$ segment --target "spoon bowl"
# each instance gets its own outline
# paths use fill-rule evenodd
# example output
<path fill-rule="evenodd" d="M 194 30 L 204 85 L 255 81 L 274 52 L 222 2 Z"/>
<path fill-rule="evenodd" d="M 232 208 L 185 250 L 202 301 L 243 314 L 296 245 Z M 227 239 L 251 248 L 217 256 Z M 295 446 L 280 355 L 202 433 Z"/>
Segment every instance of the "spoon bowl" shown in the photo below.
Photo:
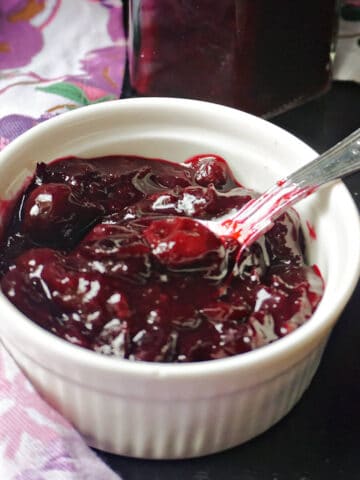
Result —
<path fill-rule="evenodd" d="M 321 186 L 355 172 L 360 169 L 360 128 L 318 157 L 278 182 L 258 197 L 248 202 L 237 212 L 233 212 L 216 220 L 204 221 L 198 221 L 218 236 L 235 238 L 241 245 L 240 254 L 270 229 L 274 222 L 285 210 L 314 192 Z"/>

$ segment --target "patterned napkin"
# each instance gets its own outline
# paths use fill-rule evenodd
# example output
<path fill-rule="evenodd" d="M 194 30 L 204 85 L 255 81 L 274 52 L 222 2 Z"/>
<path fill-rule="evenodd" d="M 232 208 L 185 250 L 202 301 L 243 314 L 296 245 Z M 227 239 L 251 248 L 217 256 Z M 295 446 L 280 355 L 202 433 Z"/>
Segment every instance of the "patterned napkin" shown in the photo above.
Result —
<path fill-rule="evenodd" d="M 29 128 L 44 120 L 77 107 L 119 98 L 121 90 L 124 70 L 126 49 L 123 29 L 121 0 L 0 0 L 0 149 Z"/>
<path fill-rule="evenodd" d="M 125 42 L 123 29 L 121 0 L 0 0 L 0 150 L 19 135 L 33 126 L 53 116 L 81 106 L 118 98 L 121 91 L 125 60 Z M 42 400 L 0 343 L 0 480 L 119 480 L 118 476 L 109 469 L 86 445 L 81 437 L 72 426 Z"/>
<path fill-rule="evenodd" d="M 0 346 L 0 480 L 119 480 L 118 476 L 109 469 L 86 445 L 82 438 L 66 420 L 41 399 L 37 393 L 2 346 Z"/>

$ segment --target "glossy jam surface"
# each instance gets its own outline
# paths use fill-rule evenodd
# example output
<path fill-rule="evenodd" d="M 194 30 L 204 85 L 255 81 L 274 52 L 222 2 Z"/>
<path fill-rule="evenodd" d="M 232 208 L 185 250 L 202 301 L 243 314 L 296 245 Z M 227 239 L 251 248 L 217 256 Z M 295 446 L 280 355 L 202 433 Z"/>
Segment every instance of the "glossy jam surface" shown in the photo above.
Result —
<path fill-rule="evenodd" d="M 219 238 L 194 219 L 212 219 L 243 205 L 255 195 L 237 183 L 224 160 L 214 155 L 201 155 L 180 164 L 159 160 L 121 156 L 85 160 L 74 158 L 58 160 L 48 165 L 38 164 L 33 180 L 18 200 L 1 244 L 1 287 L 6 296 L 26 315 L 45 329 L 75 344 L 105 354 L 133 360 L 168 362 L 191 362 L 222 358 L 249 351 L 270 343 L 300 327 L 311 315 L 322 297 L 323 283 L 317 269 L 305 264 L 303 238 L 297 214 L 292 210 L 277 221 L 271 231 L 237 259 L 239 245 L 235 240 Z"/>
<path fill-rule="evenodd" d="M 185 97 L 205 100 L 232 106 L 259 115 L 267 115 L 303 101 L 325 90 L 330 82 L 330 52 L 335 20 L 335 0 L 303 0 L 295 3 L 288 0 L 223 0 L 219 1 L 207 0 L 129 0 L 132 5 L 131 24 L 132 40 L 130 54 L 130 74 L 132 87 L 140 95 Z"/>

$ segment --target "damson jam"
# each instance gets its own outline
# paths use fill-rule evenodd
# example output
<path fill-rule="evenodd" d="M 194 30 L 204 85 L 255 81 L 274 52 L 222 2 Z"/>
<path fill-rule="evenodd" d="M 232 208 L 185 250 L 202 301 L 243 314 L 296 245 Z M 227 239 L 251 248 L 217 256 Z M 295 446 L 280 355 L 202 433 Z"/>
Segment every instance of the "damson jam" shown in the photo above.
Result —
<path fill-rule="evenodd" d="M 201 155 L 180 164 L 137 157 L 118 156 L 90 159 L 66 158 L 48 164 L 39 163 L 32 181 L 18 200 L 2 240 L 0 264 L 2 290 L 12 303 L 31 319 L 47 330 L 72 343 L 105 354 L 133 360 L 164 362 L 190 362 L 217 359 L 249 351 L 270 343 L 288 334 L 305 322 L 319 303 L 323 290 L 323 282 L 316 268 L 306 265 L 304 258 L 304 242 L 297 214 L 292 210 L 281 217 L 267 234 L 238 257 L 239 245 L 234 239 L 220 239 L 194 219 L 213 219 L 242 206 L 253 197 L 254 193 L 238 185 L 224 159 L 214 155 Z"/>

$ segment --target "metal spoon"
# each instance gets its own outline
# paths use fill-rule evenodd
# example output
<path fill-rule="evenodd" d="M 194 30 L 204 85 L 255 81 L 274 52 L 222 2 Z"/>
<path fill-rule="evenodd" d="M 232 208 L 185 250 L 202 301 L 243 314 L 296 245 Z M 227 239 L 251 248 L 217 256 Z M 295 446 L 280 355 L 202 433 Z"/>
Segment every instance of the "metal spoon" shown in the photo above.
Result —
<path fill-rule="evenodd" d="M 197 220 L 220 237 L 234 237 L 241 243 L 241 252 L 252 244 L 271 228 L 275 219 L 279 217 L 285 210 L 297 202 L 313 193 L 321 186 L 355 172 L 360 169 L 360 128 L 333 147 L 312 161 L 278 182 L 264 193 L 257 198 L 252 200 L 237 212 L 228 215 L 215 220 Z"/>

